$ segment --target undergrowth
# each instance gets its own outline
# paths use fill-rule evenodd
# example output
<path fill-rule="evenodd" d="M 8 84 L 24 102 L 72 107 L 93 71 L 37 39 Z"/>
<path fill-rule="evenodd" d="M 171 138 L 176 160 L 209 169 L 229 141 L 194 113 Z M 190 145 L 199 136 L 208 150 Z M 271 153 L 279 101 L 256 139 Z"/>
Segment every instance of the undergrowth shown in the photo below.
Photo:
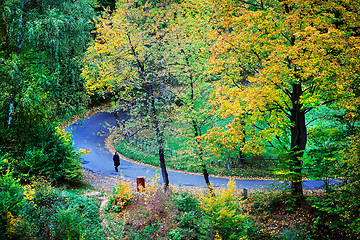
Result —
<path fill-rule="evenodd" d="M 15 180 L 11 173 L 9 172 L 0 177 L 0 239 L 99 239 L 103 239 L 103 230 L 100 223 L 99 214 L 99 203 L 94 199 L 75 194 L 65 190 L 54 188 L 49 181 L 39 178 L 26 185 L 21 185 L 18 180 Z"/>
<path fill-rule="evenodd" d="M 228 189 L 222 191 L 197 195 L 185 190 L 171 188 L 168 192 L 164 191 L 162 186 L 157 183 L 157 177 L 154 181 L 150 181 L 140 193 L 134 193 L 132 199 L 124 205 L 120 203 L 122 211 L 111 211 L 120 208 L 111 207 L 108 216 L 113 223 L 108 231 L 119 239 L 171 239 L 175 240 L 186 239 L 256 239 L 257 235 L 257 229 L 250 215 L 244 213 L 241 209 L 241 203 L 236 193 L 235 185 L 233 181 L 229 183 Z M 123 190 L 125 182 L 118 182 Z M 119 192 L 114 191 L 114 195 L 118 196 Z M 118 185 L 115 189 L 119 189 Z M 113 194 L 112 198 L 116 198 Z M 113 204 L 118 204 L 113 201 Z"/>

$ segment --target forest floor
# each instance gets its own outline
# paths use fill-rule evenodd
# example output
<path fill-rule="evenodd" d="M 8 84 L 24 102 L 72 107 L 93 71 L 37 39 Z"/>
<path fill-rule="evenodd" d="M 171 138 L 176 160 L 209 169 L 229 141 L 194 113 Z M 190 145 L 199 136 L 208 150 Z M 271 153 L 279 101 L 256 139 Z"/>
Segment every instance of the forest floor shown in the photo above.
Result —
<path fill-rule="evenodd" d="M 242 203 L 242 206 L 244 213 L 248 213 L 258 227 L 261 239 L 269 239 L 278 236 L 285 231 L 290 231 L 294 229 L 301 229 L 303 234 L 311 230 L 309 228 L 316 219 L 315 212 L 311 205 L 311 203 L 305 200 L 302 203 L 299 207 L 293 208 L 280 197 L 281 193 L 279 192 L 268 192 L 250 191 L 248 200 Z M 117 184 L 120 179 L 106 176 L 83 169 L 83 179 L 85 183 L 89 184 L 94 188 L 94 192 L 91 193 L 99 196 L 100 204 L 99 212 L 104 220 L 104 207 L 108 201 L 108 197 L 112 194 L 112 190 Z M 207 190 L 203 188 L 191 187 L 186 188 L 182 187 L 182 190 L 187 190 L 198 196 L 202 194 Z M 311 191 L 305 191 L 305 197 L 315 196 L 319 196 L 324 193 L 320 190 L 313 190 Z M 129 182 L 130 185 L 133 192 L 136 192 L 136 182 Z M 240 197 L 242 193 L 240 188 L 237 193 Z"/>

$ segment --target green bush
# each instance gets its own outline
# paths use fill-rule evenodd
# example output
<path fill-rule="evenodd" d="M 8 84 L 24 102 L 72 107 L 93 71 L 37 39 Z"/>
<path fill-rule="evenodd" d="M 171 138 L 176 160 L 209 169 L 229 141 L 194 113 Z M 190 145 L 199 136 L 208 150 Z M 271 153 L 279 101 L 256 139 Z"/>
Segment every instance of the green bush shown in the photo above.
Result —
<path fill-rule="evenodd" d="M 57 189 L 52 187 L 49 182 L 41 179 L 35 181 L 31 184 L 23 187 L 8 174 L 0 178 L 0 202 L 1 224 L 0 239 L 83 239 L 105 239 L 104 234 L 99 217 L 99 206 L 98 202 L 92 199 Z"/>
<path fill-rule="evenodd" d="M 342 186 L 334 188 L 329 188 L 324 197 L 312 198 L 309 200 L 313 201 L 313 207 L 317 209 L 318 216 L 314 226 L 315 230 L 324 235 L 329 233 L 343 239 L 360 239 L 360 200 L 359 196 L 360 190 L 360 134 L 358 133 L 351 137 L 349 146 L 344 152 L 342 161 L 345 167 L 341 169 L 342 173 L 347 178 L 343 180 Z"/>
<path fill-rule="evenodd" d="M 343 239 L 360 239 L 360 203 L 359 198 L 360 186 L 360 182 L 353 182 L 335 190 L 329 190 L 327 194 L 323 197 L 308 199 L 313 202 L 313 207 L 316 208 L 318 217 L 314 224 L 314 227 L 318 234 L 330 234 Z"/>
<path fill-rule="evenodd" d="M 174 203 L 178 210 L 177 214 L 178 228 L 168 233 L 168 238 L 174 240 L 186 239 L 187 240 L 196 239 L 200 238 L 201 232 L 202 216 L 202 212 L 199 204 L 199 200 L 188 191 L 181 191 L 176 193 L 172 197 Z"/>
<path fill-rule="evenodd" d="M 173 196 L 173 200 L 175 203 L 177 207 L 180 212 L 187 212 L 196 211 L 196 212 L 200 211 L 199 202 L 199 201 L 194 195 L 187 191 L 181 191 L 179 192 L 174 194 Z"/>
<path fill-rule="evenodd" d="M 255 238 L 257 230 L 255 226 L 252 222 L 249 215 L 242 213 L 240 209 L 239 197 L 236 196 L 235 191 L 235 182 L 233 181 L 229 181 L 228 188 L 217 194 L 215 193 L 210 193 L 203 197 L 201 203 L 201 207 L 203 208 L 205 216 L 204 221 L 204 231 L 208 234 L 215 236 L 219 235 L 223 239 L 240 239 L 244 238 L 251 239 Z"/>
<path fill-rule="evenodd" d="M 54 220 L 51 231 L 53 234 L 54 238 L 59 239 L 84 239 L 86 233 L 86 229 L 84 228 L 85 222 L 84 217 L 79 214 L 78 209 L 72 205 L 67 208 L 63 206 L 58 208 L 56 213 L 54 215 Z"/>
<path fill-rule="evenodd" d="M 18 148 L 19 150 L 23 151 L 22 154 L 16 153 L 8 154 L 10 161 L 9 167 L 13 170 L 14 175 L 18 177 L 22 181 L 30 181 L 37 176 L 43 176 L 55 183 L 65 183 L 69 184 L 74 183 L 78 183 L 81 179 L 82 175 L 81 170 L 81 163 L 79 159 L 83 152 L 75 151 L 70 134 L 66 133 L 61 129 L 52 125 L 39 127 L 37 132 L 33 134 L 32 139 L 27 142 L 26 145 Z"/>
<path fill-rule="evenodd" d="M 16 235 L 18 228 L 21 227 L 21 219 L 20 212 L 23 207 L 24 203 L 23 194 L 23 190 L 21 186 L 18 181 L 14 179 L 11 173 L 8 172 L 4 175 L 0 175 L 0 239 L 6 239 Z"/>

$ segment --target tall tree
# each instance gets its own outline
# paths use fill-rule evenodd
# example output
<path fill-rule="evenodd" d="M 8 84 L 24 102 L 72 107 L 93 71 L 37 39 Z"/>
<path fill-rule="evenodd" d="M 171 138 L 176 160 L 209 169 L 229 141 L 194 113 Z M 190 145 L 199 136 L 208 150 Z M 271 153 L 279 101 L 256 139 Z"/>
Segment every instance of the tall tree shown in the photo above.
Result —
<path fill-rule="evenodd" d="M 91 31 L 93 24 L 91 21 L 94 16 L 94 11 L 92 7 L 93 0 L 67 1 L 50 1 L 44 0 L 40 1 L 24 0 L 8 0 L 5 5 L 4 17 L 7 23 L 7 37 L 10 47 L 25 61 L 41 68 L 46 68 L 54 77 L 50 80 L 43 83 L 44 91 L 49 93 L 49 97 L 53 98 L 58 103 L 54 113 L 59 117 L 70 112 L 74 113 L 78 106 L 85 103 L 85 94 L 83 80 L 79 78 L 81 70 L 80 59 L 84 53 L 91 38 Z"/>
<path fill-rule="evenodd" d="M 201 167 L 207 186 L 212 189 L 206 165 L 205 149 L 203 145 L 201 137 L 205 131 L 204 129 L 207 125 L 209 117 L 209 110 L 207 102 L 211 86 L 209 82 L 209 77 L 205 75 L 205 64 L 209 56 L 210 43 L 208 42 L 206 37 L 208 33 L 211 21 L 210 15 L 206 10 L 206 1 L 197 1 L 189 0 L 181 3 L 172 8 L 175 16 L 167 30 L 169 32 L 166 36 L 166 46 L 169 62 L 171 62 L 170 69 L 177 79 L 177 84 L 172 88 L 176 96 L 176 103 L 178 112 L 179 120 L 187 122 L 189 127 L 186 132 L 190 133 L 192 141 L 188 146 L 187 150 L 193 158 L 193 162 Z"/>
<path fill-rule="evenodd" d="M 290 180 L 293 194 L 300 197 L 303 193 L 302 182 L 302 159 L 308 139 L 307 128 L 312 126 L 305 118 L 312 111 L 316 111 L 319 107 L 324 106 L 345 111 L 347 115 L 353 114 L 358 103 L 354 89 L 358 87 L 359 75 L 359 42 L 360 31 L 358 19 L 360 6 L 358 1 L 315 1 L 311 0 L 279 1 L 275 0 L 263 1 L 232 1 L 213 1 L 218 23 L 211 37 L 218 40 L 213 49 L 211 63 L 213 67 L 213 72 L 221 75 L 224 82 L 218 85 L 214 95 L 220 111 L 228 117 L 234 116 L 233 125 L 246 130 L 251 139 L 242 148 L 247 151 L 263 150 L 262 143 L 267 142 L 273 144 L 276 140 L 286 153 L 288 168 L 282 171 Z M 238 121 L 240 115 L 244 121 Z"/>
<path fill-rule="evenodd" d="M 119 97 L 130 102 L 131 111 L 131 115 L 136 117 L 136 122 L 149 129 L 153 130 L 157 142 L 159 159 L 162 172 L 163 181 L 167 190 L 169 183 L 168 174 L 166 168 L 164 149 L 164 130 L 170 108 L 171 98 L 169 88 L 172 78 L 167 69 L 167 62 L 162 51 L 164 33 L 162 29 L 166 28 L 169 17 L 169 13 L 164 7 L 155 7 L 141 1 L 135 2 L 119 1 L 117 8 L 112 15 L 106 13 L 103 17 L 99 19 L 96 28 L 97 37 L 94 43 L 88 50 L 85 67 L 83 73 L 87 81 L 88 93 L 98 92 L 103 93 L 115 91 L 119 91 Z"/>

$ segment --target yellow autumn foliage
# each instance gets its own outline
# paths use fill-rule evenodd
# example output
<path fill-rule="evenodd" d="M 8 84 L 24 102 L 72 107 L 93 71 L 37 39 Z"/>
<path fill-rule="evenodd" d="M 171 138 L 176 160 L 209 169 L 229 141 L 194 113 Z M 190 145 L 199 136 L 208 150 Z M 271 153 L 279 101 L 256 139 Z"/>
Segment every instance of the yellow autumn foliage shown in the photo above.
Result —
<path fill-rule="evenodd" d="M 217 239 L 247 239 L 247 229 L 245 225 L 249 220 L 249 216 L 241 212 L 240 207 L 240 196 L 238 196 L 234 179 L 230 179 L 226 189 L 222 189 L 220 190 L 214 189 L 214 192 L 208 191 L 206 195 L 202 196 L 200 204 L 205 213 L 208 217 L 209 221 L 209 225 L 213 227 L 214 233 L 217 237 Z"/>
<path fill-rule="evenodd" d="M 342 0 L 337 2 L 331 1 L 296 0 L 286 1 L 254 1 L 250 3 L 245 1 L 209 0 L 208 2 L 212 5 L 216 28 L 209 33 L 208 37 L 214 41 L 208 66 L 207 73 L 221 76 L 221 81 L 216 85 L 210 102 L 217 111 L 213 112 L 223 119 L 229 119 L 233 121 L 222 128 L 215 127 L 208 132 L 208 136 L 204 137 L 215 150 L 221 149 L 215 146 L 214 142 L 221 141 L 224 146 L 238 145 L 242 151 L 257 154 L 265 151 L 264 142 L 280 142 L 286 150 L 290 146 L 285 137 L 289 134 L 288 129 L 295 123 L 290 120 L 290 112 L 294 110 L 295 103 L 303 106 L 298 111 L 308 112 L 324 105 L 349 112 L 345 118 L 349 120 L 354 119 L 359 100 L 355 94 L 358 84 L 358 78 L 360 71 L 360 46 L 359 33 L 354 26 L 358 26 L 359 13 L 355 10 L 360 7 L 359 1 Z M 294 100 L 293 89 L 294 84 L 299 84 L 303 90 L 299 100 Z M 341 26 L 337 25 L 336 21 L 342 21 Z M 244 142 L 244 132 L 246 137 Z"/>

